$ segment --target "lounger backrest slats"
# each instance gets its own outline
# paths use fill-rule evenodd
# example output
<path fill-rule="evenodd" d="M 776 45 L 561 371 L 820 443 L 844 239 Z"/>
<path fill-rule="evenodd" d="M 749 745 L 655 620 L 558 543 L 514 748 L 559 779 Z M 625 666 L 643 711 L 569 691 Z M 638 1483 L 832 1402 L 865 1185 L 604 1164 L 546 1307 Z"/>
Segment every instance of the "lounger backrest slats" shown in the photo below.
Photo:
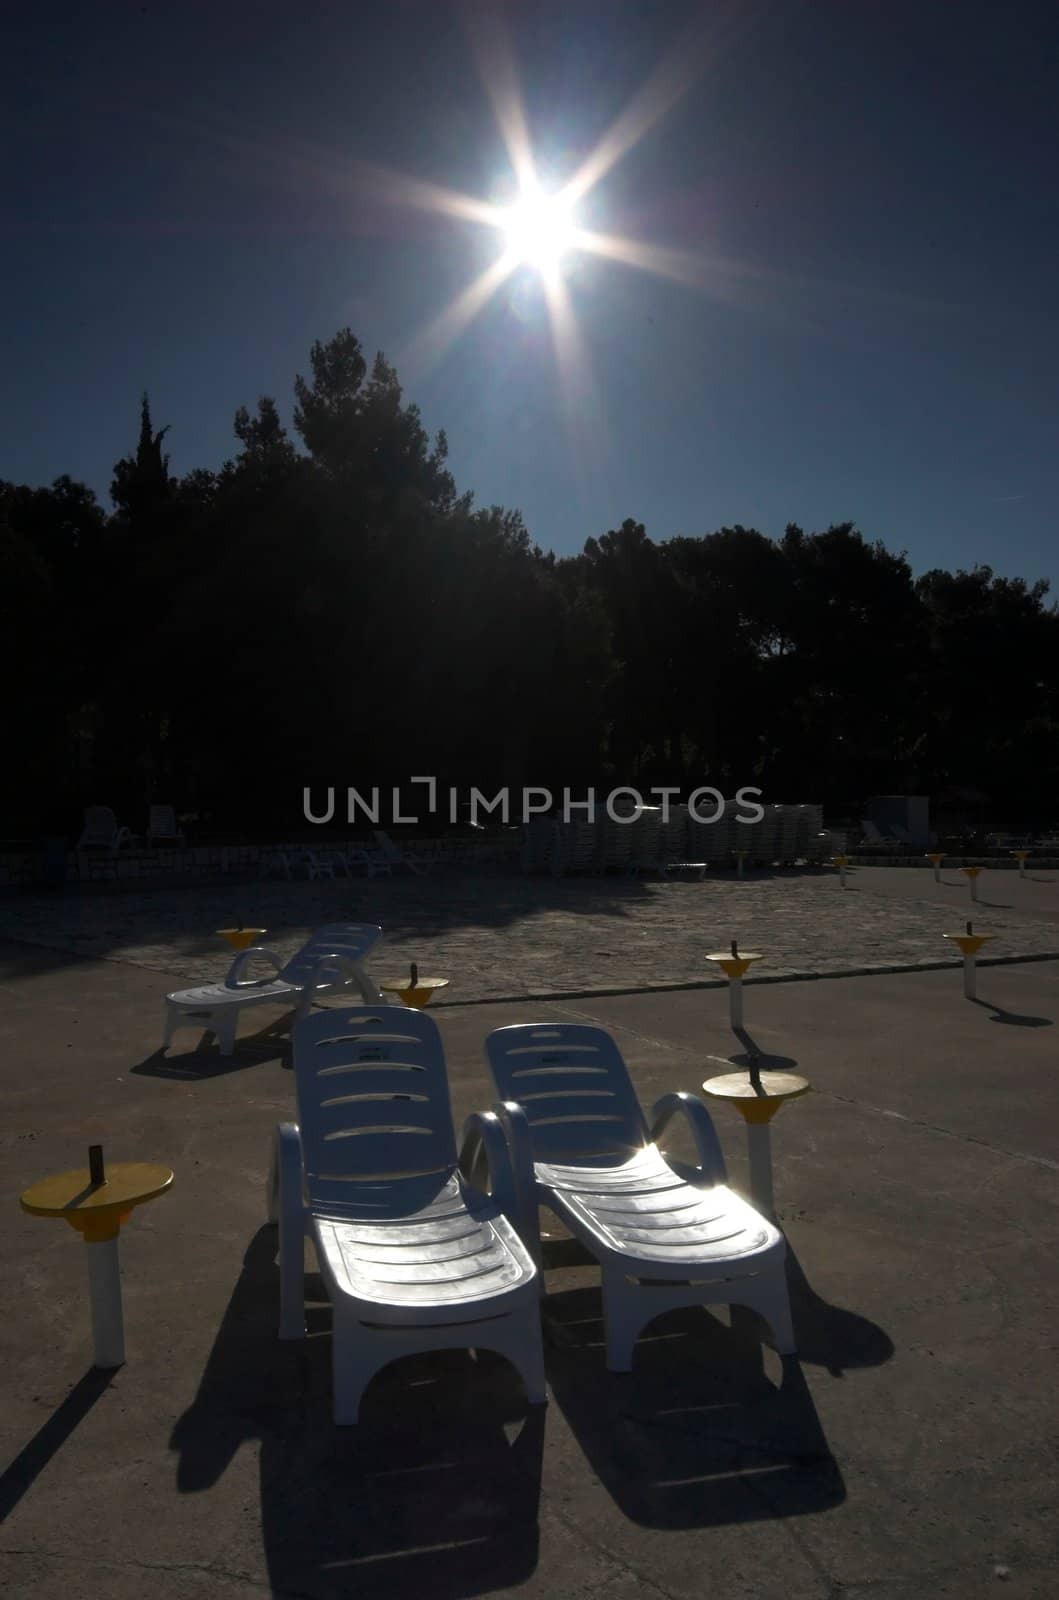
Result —
<path fill-rule="evenodd" d="M 283 969 L 282 976 L 286 981 L 299 986 L 309 981 L 321 956 L 336 953 L 356 964 L 361 962 L 380 936 L 381 928 L 373 925 L 337 924 L 318 927 L 305 945 L 300 948 Z"/>
<path fill-rule="evenodd" d="M 456 1165 L 456 1147 L 442 1041 L 434 1020 L 410 1009 L 383 1005 L 334 1008 L 305 1017 L 294 1028 L 294 1060 L 304 1163 L 311 1202 L 361 1208 L 385 1197 L 392 1211 L 395 1192 L 407 1185 L 419 1190 L 431 1174 L 445 1181 Z"/>
<path fill-rule="evenodd" d="M 532 1131 L 534 1159 L 547 1162 L 610 1163 L 643 1148 L 650 1141 L 639 1103 L 622 1056 L 610 1035 L 604 1029 L 582 1024 L 518 1024 L 494 1030 L 485 1041 L 487 1058 L 500 1098 L 521 1103 Z"/>

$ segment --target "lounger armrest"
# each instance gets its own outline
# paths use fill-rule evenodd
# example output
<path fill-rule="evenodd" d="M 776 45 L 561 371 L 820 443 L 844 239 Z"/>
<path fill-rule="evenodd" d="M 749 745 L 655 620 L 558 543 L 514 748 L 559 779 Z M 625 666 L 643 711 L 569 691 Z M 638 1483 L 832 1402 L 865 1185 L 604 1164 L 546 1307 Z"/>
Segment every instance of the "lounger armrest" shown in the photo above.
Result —
<path fill-rule="evenodd" d="M 504 1214 L 521 1235 L 522 1229 L 523 1198 L 518 1189 L 508 1141 L 503 1125 L 495 1111 L 473 1112 L 463 1122 L 460 1139 L 460 1169 L 467 1181 L 477 1188 L 484 1189 L 484 1182 L 488 1180 L 490 1192 Z"/>
<path fill-rule="evenodd" d="M 304 1183 L 302 1146 L 299 1125 L 288 1122 L 276 1125 L 271 1149 L 269 1171 L 266 1188 L 267 1220 L 272 1223 L 279 1222 L 285 1206 L 292 1212 L 296 1209 L 302 1211 L 304 1227 Z M 297 1208 L 293 1204 L 292 1197 L 297 1199 Z"/>
<path fill-rule="evenodd" d="M 345 984 L 355 986 L 366 1004 L 382 1003 L 383 996 L 360 963 L 339 952 L 327 952 L 321 954 L 315 959 L 309 979 L 305 986 L 305 994 L 311 1002 L 312 996 L 319 990 L 325 991 L 336 987 L 334 976 L 336 972 L 344 978 Z M 323 976 L 327 973 L 331 974 L 330 979 Z"/>
<path fill-rule="evenodd" d="M 277 1124 L 276 1135 L 276 1146 L 281 1198 L 285 1192 L 291 1200 L 297 1200 L 297 1210 L 304 1212 L 304 1173 L 302 1143 L 299 1124 L 291 1122 Z"/>
<path fill-rule="evenodd" d="M 493 1109 L 505 1133 L 523 1220 L 519 1233 L 540 1269 L 542 1262 L 536 1183 L 531 1130 L 524 1108 L 516 1100 L 497 1102 Z"/>
<path fill-rule="evenodd" d="M 517 1185 L 528 1193 L 534 1189 L 536 1181 L 534 1167 L 531 1129 L 524 1109 L 519 1102 L 509 1100 L 497 1103 L 493 1109 L 504 1127 L 509 1147 Z"/>
<path fill-rule="evenodd" d="M 710 1183 L 723 1184 L 727 1183 L 727 1172 L 723 1152 L 710 1113 L 700 1098 L 689 1092 L 680 1091 L 667 1094 L 657 1101 L 650 1114 L 651 1139 L 657 1144 L 675 1115 L 682 1114 L 689 1125 L 695 1141 L 700 1169 Z"/>
<path fill-rule="evenodd" d="M 263 946 L 254 946 L 238 953 L 231 966 L 225 981 L 226 987 L 236 987 L 241 982 L 245 968 L 253 957 L 265 958 L 271 962 L 277 974 L 281 972 L 283 963 L 275 952 Z"/>

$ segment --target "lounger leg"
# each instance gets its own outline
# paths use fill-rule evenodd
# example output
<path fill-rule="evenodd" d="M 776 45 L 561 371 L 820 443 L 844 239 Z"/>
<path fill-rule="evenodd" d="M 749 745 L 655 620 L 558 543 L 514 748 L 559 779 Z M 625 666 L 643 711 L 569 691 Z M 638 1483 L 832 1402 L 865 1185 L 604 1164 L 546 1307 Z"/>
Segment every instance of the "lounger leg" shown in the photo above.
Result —
<path fill-rule="evenodd" d="M 644 1323 L 641 1291 L 626 1281 L 623 1275 L 604 1271 L 602 1277 L 602 1289 L 605 1327 L 606 1363 L 608 1370 L 614 1372 L 631 1372 L 635 1343 Z"/>
<path fill-rule="evenodd" d="M 547 1403 L 547 1388 L 541 1325 L 538 1310 L 535 1304 L 530 1311 L 509 1316 L 504 1323 L 492 1323 L 489 1341 L 478 1347 L 492 1349 L 510 1362 L 522 1378 L 530 1405 Z"/>
<path fill-rule="evenodd" d="M 357 1424 L 362 1397 L 372 1378 L 382 1367 L 402 1353 L 398 1348 L 382 1348 L 378 1339 L 358 1324 L 354 1318 L 343 1316 L 336 1305 L 333 1312 L 332 1355 L 333 1389 L 333 1420 L 336 1426 L 351 1426 Z"/>
<path fill-rule="evenodd" d="M 764 1277 L 753 1281 L 753 1286 L 733 1285 L 733 1298 L 736 1303 L 746 1304 L 763 1316 L 772 1328 L 776 1351 L 781 1355 L 796 1355 L 796 1345 L 785 1270 L 782 1262 L 779 1267 Z"/>
<path fill-rule="evenodd" d="M 181 1022 L 181 1013 L 178 1007 L 167 1001 L 162 1050 L 166 1051 L 171 1044 L 173 1036 Z"/>
<path fill-rule="evenodd" d="M 512 1359 L 523 1379 L 529 1404 L 544 1404 L 547 1400 L 547 1389 L 542 1338 L 539 1320 L 535 1311 L 533 1326 L 522 1331 L 517 1354 L 513 1353 Z"/>
<path fill-rule="evenodd" d="M 211 1026 L 217 1039 L 221 1054 L 227 1057 L 231 1056 L 234 1050 L 238 1016 L 237 1008 L 233 1005 L 228 1007 L 227 1011 L 215 1015 L 211 1020 Z"/>

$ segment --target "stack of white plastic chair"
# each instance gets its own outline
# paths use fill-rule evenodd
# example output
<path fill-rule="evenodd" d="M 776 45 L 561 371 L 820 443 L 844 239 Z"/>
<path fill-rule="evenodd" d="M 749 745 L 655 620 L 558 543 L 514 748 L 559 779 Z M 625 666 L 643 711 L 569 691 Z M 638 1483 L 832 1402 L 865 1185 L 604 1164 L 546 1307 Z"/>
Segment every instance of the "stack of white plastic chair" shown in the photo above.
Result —
<path fill-rule="evenodd" d="M 542 817 L 534 817 L 522 825 L 521 860 L 522 870 L 527 873 L 539 873 L 554 870 L 563 864 L 559 831 L 561 826 L 553 819 Z"/>
<path fill-rule="evenodd" d="M 725 800 L 725 810 L 713 825 L 713 857 L 719 866 L 725 862 L 731 861 L 737 850 L 745 850 L 744 827 L 739 819 L 739 808 L 733 800 Z"/>
<path fill-rule="evenodd" d="M 727 814 L 723 813 L 714 820 L 699 820 L 689 814 L 687 830 L 688 861 L 706 861 L 718 867 L 727 862 L 732 844 L 732 828 Z M 711 816 L 711 809 L 716 809 L 715 804 L 705 798 L 697 808 L 707 816 Z"/>
<path fill-rule="evenodd" d="M 798 844 L 799 832 L 799 807 L 783 804 L 773 808 L 776 815 L 776 859 L 785 864 L 794 864 L 799 854 Z"/>
<path fill-rule="evenodd" d="M 634 820 L 625 826 L 629 836 L 629 870 L 656 869 L 661 859 L 661 806 L 644 806 Z"/>
<path fill-rule="evenodd" d="M 596 844 L 596 833 L 592 826 L 579 819 L 572 818 L 568 821 L 558 820 L 554 822 L 554 836 L 556 856 L 559 871 L 563 873 L 591 871 L 594 865 Z"/>
<path fill-rule="evenodd" d="M 716 836 L 713 825 L 703 823 L 688 810 L 685 826 L 684 859 L 689 862 L 705 861 L 717 865 L 716 848 Z"/>
<path fill-rule="evenodd" d="M 798 807 L 797 846 L 798 856 L 805 860 L 815 859 L 819 852 L 818 839 L 823 827 L 823 807 L 817 804 L 803 804 Z"/>
<path fill-rule="evenodd" d="M 761 826 L 759 822 L 739 820 L 740 814 L 746 811 L 744 807 L 734 807 L 730 823 L 731 833 L 730 860 L 734 860 L 738 852 L 744 853 L 747 865 L 754 863 L 758 858 L 761 836 Z"/>
<path fill-rule="evenodd" d="M 595 828 L 597 840 L 596 866 L 599 871 L 606 872 L 627 870 L 631 857 L 632 841 L 630 835 L 635 823 L 630 821 L 615 822 L 603 806 L 597 806 L 595 818 Z M 615 802 L 614 809 L 617 814 L 631 817 L 635 810 L 635 803 L 628 799 L 627 803 Z"/>
<path fill-rule="evenodd" d="M 687 806 L 683 804 L 670 807 L 668 819 L 660 825 L 660 855 L 663 863 L 676 863 L 690 859 L 688 852 L 688 827 L 689 815 Z"/>
<path fill-rule="evenodd" d="M 753 838 L 751 847 L 755 863 L 762 865 L 769 865 L 776 859 L 777 845 L 777 825 L 774 806 L 765 806 L 764 815 L 760 821 L 752 825 Z"/>

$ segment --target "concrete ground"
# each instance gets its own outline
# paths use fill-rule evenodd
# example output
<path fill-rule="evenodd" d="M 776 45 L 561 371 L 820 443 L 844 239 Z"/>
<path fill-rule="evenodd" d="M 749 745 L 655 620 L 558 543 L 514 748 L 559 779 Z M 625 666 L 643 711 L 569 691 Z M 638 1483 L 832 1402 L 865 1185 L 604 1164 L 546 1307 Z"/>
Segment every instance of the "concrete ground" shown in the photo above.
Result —
<path fill-rule="evenodd" d="M 745 1022 L 752 1043 L 777 1065 L 795 1062 L 814 1090 L 775 1123 L 776 1193 L 789 1244 L 799 1360 L 779 1361 L 752 1316 L 690 1310 L 656 1321 L 638 1347 L 633 1375 L 610 1378 L 603 1368 L 597 1274 L 553 1240 L 546 1319 L 550 1405 L 528 1413 L 517 1378 L 499 1359 L 449 1354 L 392 1366 L 370 1388 L 358 1429 L 334 1430 L 329 1419 L 329 1312 L 313 1275 L 307 1340 L 279 1344 L 273 1234 L 262 1225 L 267 1137 L 294 1104 L 283 1032 L 250 1033 L 229 1062 L 184 1035 L 185 1054 L 159 1054 L 165 976 L 139 967 L 8 945 L 0 1037 L 3 1173 L 0 1240 L 9 1295 L 0 1334 L 3 1369 L 0 1590 L 12 1600 L 92 1593 L 108 1600 L 210 1600 L 249 1595 L 455 1600 L 519 1588 L 534 1600 L 585 1595 L 880 1600 L 1004 1593 L 1022 1600 L 1056 1593 L 1056 1394 L 1059 961 L 997 967 L 982 973 L 978 1005 L 964 1000 L 955 970 L 750 987 Z M 439 1009 L 457 1117 L 491 1099 L 480 1048 L 491 1026 L 543 1017 L 595 1019 L 615 1031 L 646 1105 L 666 1089 L 694 1089 L 748 1045 L 730 1034 L 721 990 Z M 102 1141 L 109 1159 L 161 1159 L 176 1169 L 173 1191 L 140 1210 L 122 1234 L 129 1363 L 112 1376 L 90 1371 L 83 1246 L 67 1226 L 22 1215 L 16 1196 L 34 1178 L 84 1163 L 86 1145 Z M 716 1114 L 735 1184 L 746 1178 L 740 1126 L 724 1106 Z"/>
<path fill-rule="evenodd" d="M 1059 921 L 1059 869 L 1037 868 L 1028 862 L 1024 877 L 1015 868 L 983 869 L 976 880 L 977 903 L 971 903 L 969 881 L 961 869 L 941 867 L 937 883 L 930 868 L 898 868 L 858 867 L 847 869 L 847 892 L 863 892 L 944 907 L 982 921 L 984 928 L 995 913 L 1012 913 L 1048 922 Z"/>

